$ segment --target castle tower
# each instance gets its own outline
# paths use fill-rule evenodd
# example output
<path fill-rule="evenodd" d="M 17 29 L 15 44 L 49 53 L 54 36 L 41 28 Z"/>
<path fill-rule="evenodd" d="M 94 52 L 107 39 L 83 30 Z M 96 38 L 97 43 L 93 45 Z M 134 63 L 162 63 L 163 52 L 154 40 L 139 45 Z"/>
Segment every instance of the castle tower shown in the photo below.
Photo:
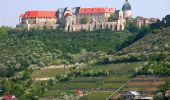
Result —
<path fill-rule="evenodd" d="M 129 4 L 128 0 L 126 0 L 122 8 L 123 14 L 124 12 L 124 17 L 125 19 L 129 19 L 132 18 L 132 9 L 130 3 Z"/>

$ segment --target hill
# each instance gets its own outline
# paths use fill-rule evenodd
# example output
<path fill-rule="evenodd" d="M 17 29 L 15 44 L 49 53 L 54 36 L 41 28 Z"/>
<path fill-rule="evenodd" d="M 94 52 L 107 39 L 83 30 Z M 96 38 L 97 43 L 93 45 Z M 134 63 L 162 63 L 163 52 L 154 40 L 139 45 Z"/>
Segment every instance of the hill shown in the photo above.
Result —
<path fill-rule="evenodd" d="M 69 33 L 58 30 L 30 30 L 30 31 L 14 29 L 6 28 L 2 27 L 0 30 L 0 61 L 1 65 L 0 67 L 4 70 L 8 70 L 4 68 L 6 68 L 12 66 L 11 71 L 17 69 L 21 69 L 26 68 L 33 64 L 39 66 L 37 67 L 42 67 L 47 65 L 65 63 L 77 63 L 79 59 L 82 60 L 78 62 L 88 61 L 87 60 L 93 56 L 94 56 L 94 58 L 102 52 L 103 52 L 107 53 L 112 52 L 112 53 L 116 51 L 116 47 L 125 41 L 131 36 L 133 35 L 132 33 L 122 32 L 113 32 L 109 30 L 98 31 L 92 32 L 79 32 Z M 76 55 L 74 54 L 80 54 L 81 52 L 82 56 Z M 8 73 L 8 71 L 3 71 L 4 74 L 4 72 Z M 12 75 L 7 75 L 10 76 Z"/>
<path fill-rule="evenodd" d="M 149 33 L 145 36 L 129 46 L 125 48 L 122 51 L 118 52 L 124 54 L 133 53 L 145 53 L 160 52 L 165 52 L 163 51 L 169 52 L 170 50 L 170 39 L 169 41 L 170 35 L 170 27 L 168 27 L 166 28 L 159 31 L 161 32 L 156 33 L 152 31 L 152 32 Z"/>

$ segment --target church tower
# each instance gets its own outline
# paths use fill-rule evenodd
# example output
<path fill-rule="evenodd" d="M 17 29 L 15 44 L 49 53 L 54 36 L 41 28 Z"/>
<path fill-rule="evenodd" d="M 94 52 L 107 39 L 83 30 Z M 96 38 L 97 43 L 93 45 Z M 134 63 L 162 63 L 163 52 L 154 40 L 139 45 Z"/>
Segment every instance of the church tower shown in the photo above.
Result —
<path fill-rule="evenodd" d="M 132 17 L 132 9 L 130 3 L 129 4 L 128 0 L 126 0 L 122 8 L 122 9 L 124 16 L 125 19 L 131 19 Z"/>

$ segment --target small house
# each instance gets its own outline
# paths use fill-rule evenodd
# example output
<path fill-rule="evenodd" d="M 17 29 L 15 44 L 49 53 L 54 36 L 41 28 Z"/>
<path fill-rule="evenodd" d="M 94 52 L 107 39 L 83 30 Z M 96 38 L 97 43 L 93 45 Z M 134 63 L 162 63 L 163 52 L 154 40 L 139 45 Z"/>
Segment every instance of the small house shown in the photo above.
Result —
<path fill-rule="evenodd" d="M 168 90 L 165 92 L 165 96 L 166 98 L 170 98 L 170 90 Z"/>
<path fill-rule="evenodd" d="M 135 100 L 140 99 L 141 96 L 139 92 L 135 91 L 130 91 L 126 93 L 125 94 L 125 100 Z"/>
<path fill-rule="evenodd" d="M 17 100 L 17 99 L 14 95 L 10 94 L 3 96 L 3 99 L 1 100 Z"/>
<path fill-rule="evenodd" d="M 139 99 L 140 100 L 153 100 L 153 97 L 141 97 L 143 98 Z"/>
<path fill-rule="evenodd" d="M 78 96 L 83 97 L 83 91 L 81 90 L 77 90 L 76 93 Z"/>

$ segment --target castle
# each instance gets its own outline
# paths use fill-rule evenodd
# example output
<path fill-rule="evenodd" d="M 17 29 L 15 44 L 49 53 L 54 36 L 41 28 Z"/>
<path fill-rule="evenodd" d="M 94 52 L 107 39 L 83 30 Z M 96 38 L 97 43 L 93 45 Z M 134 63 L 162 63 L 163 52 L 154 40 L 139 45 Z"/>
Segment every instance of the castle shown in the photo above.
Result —
<path fill-rule="evenodd" d="M 17 25 L 17 27 L 24 28 L 28 30 L 32 29 L 33 28 L 38 29 L 42 29 L 46 28 L 51 29 L 55 29 L 58 27 L 62 28 L 66 31 L 71 32 L 84 30 L 89 31 L 91 31 L 99 29 L 103 29 L 120 30 L 124 30 L 126 21 L 127 19 L 131 19 L 132 17 L 132 11 L 131 6 L 128 1 L 129 0 L 126 0 L 122 8 L 122 10 L 117 10 L 114 8 L 83 8 L 79 7 L 69 8 L 68 7 L 64 8 L 60 8 L 56 11 L 27 11 L 19 16 L 19 25 Z M 108 20 L 112 18 L 112 20 Z"/>

